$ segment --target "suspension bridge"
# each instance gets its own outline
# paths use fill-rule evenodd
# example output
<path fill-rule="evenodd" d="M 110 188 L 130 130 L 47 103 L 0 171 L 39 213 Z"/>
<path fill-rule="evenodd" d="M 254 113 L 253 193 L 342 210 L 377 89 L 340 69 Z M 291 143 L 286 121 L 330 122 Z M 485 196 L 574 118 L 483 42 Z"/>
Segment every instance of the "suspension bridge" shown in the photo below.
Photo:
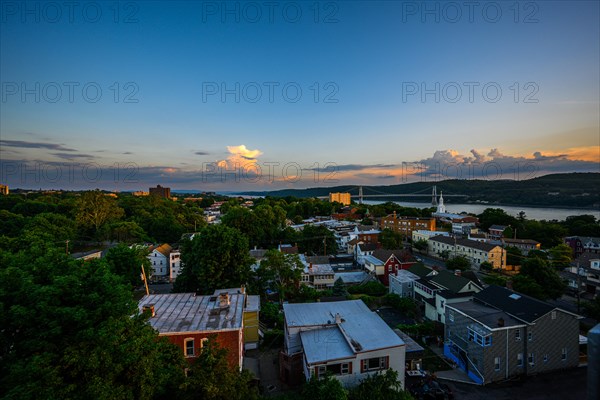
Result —
<path fill-rule="evenodd" d="M 382 198 L 391 197 L 395 198 L 404 197 L 430 197 L 432 206 L 436 206 L 438 203 L 438 195 L 436 186 L 429 187 L 412 193 L 396 193 L 382 192 L 368 187 L 365 189 L 369 192 L 366 194 L 364 193 L 363 186 L 355 186 L 345 190 L 350 194 L 352 198 L 358 198 L 360 204 L 362 205 L 363 199 L 372 198 Z M 465 198 L 470 196 L 463 194 L 443 193 L 443 197 L 461 197 Z M 319 199 L 328 199 L 328 196 L 320 196 Z"/>

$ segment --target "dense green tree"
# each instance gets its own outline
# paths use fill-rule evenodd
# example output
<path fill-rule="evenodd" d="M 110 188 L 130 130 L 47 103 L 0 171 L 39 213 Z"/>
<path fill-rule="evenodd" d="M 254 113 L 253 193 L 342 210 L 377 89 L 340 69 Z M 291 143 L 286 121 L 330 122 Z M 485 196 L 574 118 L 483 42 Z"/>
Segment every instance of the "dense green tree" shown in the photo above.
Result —
<path fill-rule="evenodd" d="M 552 266 L 558 268 L 568 268 L 573 258 L 573 252 L 570 246 L 564 243 L 561 243 L 554 247 L 549 250 L 550 256 L 550 261 Z"/>
<path fill-rule="evenodd" d="M 170 392 L 183 382 L 183 359 L 179 350 L 156 333 L 146 322 L 147 316 L 139 316 L 129 288 L 121 283 L 120 277 L 112 274 L 103 259 L 86 262 L 77 261 L 57 250 L 41 247 L 35 242 L 28 251 L 15 254 L 0 251 L 0 368 L 0 391 L 5 399 L 49 399 L 58 398 L 81 399 L 152 399 Z"/>
<path fill-rule="evenodd" d="M 78 223 L 85 227 L 90 227 L 94 229 L 94 232 L 98 232 L 99 229 L 104 223 L 121 218 L 124 214 L 123 209 L 118 206 L 115 199 L 98 190 L 92 191 L 84 192 L 78 200 L 77 205 L 76 217 Z"/>
<path fill-rule="evenodd" d="M 506 213 L 503 209 L 499 208 L 487 208 L 478 216 L 481 228 L 485 230 L 488 230 L 490 226 L 495 225 L 514 226 L 517 224 L 517 220 L 513 217 Z"/>
<path fill-rule="evenodd" d="M 277 250 L 273 249 L 266 252 L 265 256 L 255 274 L 259 282 L 259 287 L 264 288 L 268 288 L 277 292 L 281 303 L 285 300 L 286 294 L 294 292 L 298 286 L 301 278 L 301 274 L 304 267 L 297 254 L 286 254 Z M 265 293 L 261 291 L 261 295 Z"/>
<path fill-rule="evenodd" d="M 150 241 L 150 239 L 146 233 L 143 228 L 133 221 L 120 221 L 110 224 L 109 228 L 110 232 L 110 239 L 114 240 L 118 242 L 122 242 L 130 244 L 138 242 L 146 241 Z"/>
<path fill-rule="evenodd" d="M 323 225 L 308 225 L 303 228 L 298 244 L 300 252 L 312 255 L 337 254 L 337 245 L 333 233 Z"/>
<path fill-rule="evenodd" d="M 457 270 L 465 271 L 470 270 L 471 266 L 471 264 L 469 260 L 464 256 L 454 256 L 456 257 L 452 257 L 446 261 L 446 265 L 447 269 L 452 270 Z"/>
<path fill-rule="evenodd" d="M 347 296 L 348 292 L 346 286 L 343 281 L 341 277 L 334 282 L 334 284 L 332 290 L 333 295 L 336 296 Z"/>
<path fill-rule="evenodd" d="M 26 220 L 22 215 L 13 213 L 9 211 L 5 210 L 0 210 L 0 235 L 4 235 L 10 237 L 15 237 L 19 235 L 24 227 L 26 222 Z"/>
<path fill-rule="evenodd" d="M 402 235 L 388 228 L 384 228 L 381 232 L 379 236 L 380 243 L 384 249 L 400 249 L 403 245 L 402 239 Z"/>
<path fill-rule="evenodd" d="M 320 379 L 313 377 L 306 383 L 302 389 L 301 394 L 301 399 L 322 400 L 345 400 L 348 398 L 347 393 L 342 386 L 339 380 L 338 380 L 328 375 Z"/>
<path fill-rule="evenodd" d="M 142 265 L 144 266 L 144 270 L 147 278 L 151 275 L 151 264 L 147 257 L 148 253 L 148 248 L 140 246 L 136 246 L 130 247 L 123 243 L 111 248 L 107 253 L 105 259 L 113 273 L 123 278 L 123 282 L 127 283 L 135 287 L 142 283 L 141 277 Z"/>
<path fill-rule="evenodd" d="M 186 381 L 184 390 L 179 395 L 173 397 L 185 400 L 257 400 L 260 398 L 257 388 L 251 385 L 252 377 L 251 373 L 246 370 L 239 371 L 233 368 L 229 365 L 226 356 L 228 352 L 224 349 L 219 347 L 214 338 L 209 338 L 208 342 L 204 346 L 201 353 L 188 370 L 188 378 Z"/>
<path fill-rule="evenodd" d="M 555 269 L 548 264 L 548 262 L 539 258 L 531 258 L 523 261 L 519 274 L 515 276 L 513 286 L 516 291 L 533 296 L 542 300 L 551 299 L 555 299 L 561 296 L 566 289 L 566 285 Z"/>
<path fill-rule="evenodd" d="M 388 400 L 412 400 L 413 398 L 408 392 L 404 391 L 398 379 L 398 372 L 391 369 L 389 369 L 384 373 L 379 373 L 369 376 L 362 380 L 360 384 L 348 392 L 348 400 L 379 400 L 383 399 Z"/>
<path fill-rule="evenodd" d="M 520 249 L 514 246 L 508 246 L 504 249 L 506 250 L 507 258 L 507 264 L 513 266 L 517 265 L 521 265 L 523 258 L 524 258 Z"/>
<path fill-rule="evenodd" d="M 595 299 L 591 301 L 587 301 L 583 303 L 583 309 L 586 315 L 591 318 L 595 319 L 596 321 L 600 321 L 600 297 L 596 297 Z"/>
<path fill-rule="evenodd" d="M 414 241 L 413 243 L 413 247 L 417 250 L 421 252 L 426 252 L 428 249 L 428 244 L 427 240 L 421 239 Z"/>
<path fill-rule="evenodd" d="M 175 292 L 198 292 L 204 294 L 212 294 L 215 290 L 220 288 L 237 287 L 248 282 L 250 275 L 250 266 L 255 261 L 249 256 L 248 239 L 237 230 L 220 224 L 206 226 L 201 229 L 198 235 L 194 236 L 193 240 L 186 240 L 182 242 L 182 270 L 175 283 L 174 288 Z"/>

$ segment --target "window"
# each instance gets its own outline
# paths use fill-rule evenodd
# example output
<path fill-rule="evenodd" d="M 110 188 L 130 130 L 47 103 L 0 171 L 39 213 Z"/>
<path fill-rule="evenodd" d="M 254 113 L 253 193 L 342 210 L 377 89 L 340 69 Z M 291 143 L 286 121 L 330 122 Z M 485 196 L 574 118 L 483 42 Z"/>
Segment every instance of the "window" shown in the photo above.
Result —
<path fill-rule="evenodd" d="M 317 370 L 318 377 L 321 377 L 325 375 L 327 367 L 324 365 L 319 365 L 318 368 L 318 372 Z"/>
<path fill-rule="evenodd" d="M 516 341 L 520 341 L 521 339 L 521 333 L 520 329 L 516 329 L 515 332 L 515 339 Z"/>
<path fill-rule="evenodd" d="M 195 355 L 195 345 L 194 347 L 195 340 L 192 338 L 188 338 L 184 340 L 184 355 L 187 357 L 194 357 Z"/>
<path fill-rule="evenodd" d="M 350 368 L 350 364 L 348 363 L 342 363 L 341 366 L 341 374 L 349 374 Z"/>
<path fill-rule="evenodd" d="M 546 363 L 548 362 L 548 359 L 549 357 L 547 353 L 545 355 L 544 353 L 543 362 Z"/>
<path fill-rule="evenodd" d="M 523 365 L 523 353 L 518 353 L 517 356 L 517 365 L 518 367 L 522 367 Z"/>
<path fill-rule="evenodd" d="M 494 367 L 495 371 L 499 371 L 500 369 L 501 358 L 499 357 L 495 357 L 494 362 Z"/>
<path fill-rule="evenodd" d="M 532 341 L 533 340 L 533 336 L 532 332 L 529 332 L 528 335 L 528 341 Z"/>
<path fill-rule="evenodd" d="M 562 361 L 566 361 L 567 359 L 567 348 L 563 348 L 562 351 L 561 355 L 561 359 Z"/>
<path fill-rule="evenodd" d="M 529 365 L 534 366 L 535 364 L 535 357 L 534 353 L 529 353 L 528 360 Z"/>
<path fill-rule="evenodd" d="M 388 365 L 388 357 L 377 357 L 375 358 L 365 359 L 361 361 L 361 366 L 362 372 L 369 371 L 382 370 L 387 369 Z"/>
<path fill-rule="evenodd" d="M 450 322 L 454 322 L 454 314 L 453 310 L 449 310 L 448 313 L 448 319 Z"/>
<path fill-rule="evenodd" d="M 552 311 L 551 314 L 551 319 L 554 320 L 556 319 L 556 311 Z"/>

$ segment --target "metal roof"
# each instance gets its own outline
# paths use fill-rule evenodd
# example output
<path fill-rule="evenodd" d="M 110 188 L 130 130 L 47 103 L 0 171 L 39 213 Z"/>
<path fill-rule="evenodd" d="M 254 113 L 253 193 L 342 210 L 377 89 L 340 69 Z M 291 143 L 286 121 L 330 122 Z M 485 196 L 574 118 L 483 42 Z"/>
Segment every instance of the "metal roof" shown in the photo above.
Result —
<path fill-rule="evenodd" d="M 344 336 L 355 352 L 367 351 L 404 345 L 404 343 L 379 316 L 367 307 L 362 300 L 345 301 L 320 303 L 283 304 L 286 324 L 290 327 L 309 327 L 320 326 L 325 329 L 337 326 Z M 336 314 L 339 314 L 340 322 L 336 324 Z"/>
<path fill-rule="evenodd" d="M 340 331 L 337 326 L 328 328 L 304 331 L 300 333 L 302 345 L 308 364 L 312 364 L 332 360 L 348 358 L 354 357 L 354 352 L 344 337 L 341 331 Z"/>
<path fill-rule="evenodd" d="M 149 321 L 152 327 L 162 334 L 188 332 L 231 330 L 241 329 L 243 317 L 244 295 L 240 294 L 229 294 L 229 305 L 225 307 L 220 307 L 218 296 L 198 296 L 193 293 L 178 293 L 174 294 L 153 294 L 144 296 L 139 303 L 140 313 L 145 306 L 154 305 L 155 315 Z"/>

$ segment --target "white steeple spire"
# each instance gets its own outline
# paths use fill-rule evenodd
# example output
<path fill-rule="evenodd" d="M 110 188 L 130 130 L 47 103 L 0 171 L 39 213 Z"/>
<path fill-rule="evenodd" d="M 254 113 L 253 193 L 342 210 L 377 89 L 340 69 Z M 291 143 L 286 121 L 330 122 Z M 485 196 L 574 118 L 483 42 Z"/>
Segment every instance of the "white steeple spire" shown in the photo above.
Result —
<path fill-rule="evenodd" d="M 439 200 L 438 202 L 437 213 L 446 213 L 446 209 L 444 203 L 442 192 L 441 190 Z"/>

